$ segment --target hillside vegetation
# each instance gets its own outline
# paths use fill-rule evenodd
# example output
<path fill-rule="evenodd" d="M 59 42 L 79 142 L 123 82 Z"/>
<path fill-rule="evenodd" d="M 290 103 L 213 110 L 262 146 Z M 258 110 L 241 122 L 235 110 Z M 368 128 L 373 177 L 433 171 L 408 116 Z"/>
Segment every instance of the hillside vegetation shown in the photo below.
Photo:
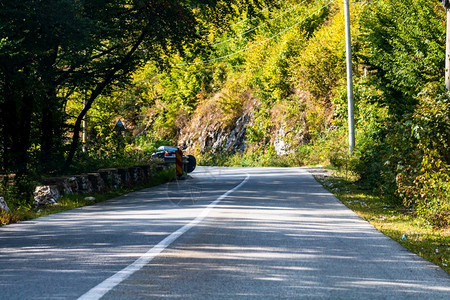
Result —
<path fill-rule="evenodd" d="M 351 3 L 351 32 L 352 36 L 356 137 L 356 147 L 352 156 L 348 155 L 347 136 L 347 104 L 343 5 L 340 1 L 308 0 L 267 1 L 263 0 L 222 0 L 210 5 L 190 6 L 190 13 L 195 22 L 195 38 L 179 47 L 162 42 L 151 49 L 162 52 L 157 59 L 143 55 L 140 65 L 127 76 L 128 86 L 112 81 L 110 87 L 96 97 L 87 113 L 87 151 L 76 150 L 73 167 L 87 161 L 121 160 L 148 155 L 160 144 L 175 144 L 198 156 L 202 164 L 269 166 L 329 165 L 357 176 L 360 187 L 380 194 L 393 203 L 403 205 L 434 227 L 444 228 L 450 226 L 450 100 L 444 84 L 445 32 L 445 12 L 439 1 L 423 0 L 381 0 Z M 78 88 L 66 98 L 64 109 L 64 123 L 69 129 L 76 125 L 83 107 L 83 89 Z M 124 136 L 112 130 L 120 118 L 128 129 Z M 37 142 L 28 148 L 38 152 L 40 146 Z M 171 34 L 178 37 L 175 29 Z"/>

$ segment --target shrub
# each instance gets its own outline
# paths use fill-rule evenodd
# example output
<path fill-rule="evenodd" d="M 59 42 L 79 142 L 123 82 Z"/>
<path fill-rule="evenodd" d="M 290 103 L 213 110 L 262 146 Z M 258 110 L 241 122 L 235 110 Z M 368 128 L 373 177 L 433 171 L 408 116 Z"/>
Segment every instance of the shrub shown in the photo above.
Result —
<path fill-rule="evenodd" d="M 19 176 L 15 176 L 13 182 L 8 182 L 7 178 L 0 182 L 0 195 L 4 197 L 10 209 L 13 210 L 20 207 L 27 209 L 32 207 L 34 189 L 37 184 L 36 175 L 21 175 Z M 4 218 L 8 215 L 3 215 Z"/>
<path fill-rule="evenodd" d="M 404 200 L 404 205 L 415 208 L 418 215 L 436 227 L 446 227 L 450 225 L 450 167 L 442 161 L 437 150 L 423 149 L 424 153 L 420 164 L 413 166 L 409 166 L 404 172 L 397 175 L 396 180 L 398 184 L 397 192 Z"/>

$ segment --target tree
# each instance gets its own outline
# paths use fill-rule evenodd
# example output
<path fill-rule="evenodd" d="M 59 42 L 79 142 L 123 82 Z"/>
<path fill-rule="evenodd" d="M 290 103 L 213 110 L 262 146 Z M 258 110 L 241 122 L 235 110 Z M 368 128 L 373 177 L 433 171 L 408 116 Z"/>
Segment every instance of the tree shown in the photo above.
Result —
<path fill-rule="evenodd" d="M 98 96 L 109 92 L 111 85 L 124 86 L 130 79 L 130 74 L 147 61 L 160 62 L 175 52 L 182 52 L 184 46 L 196 37 L 196 20 L 193 8 L 202 5 L 212 5 L 215 1 L 125 0 L 34 0 L 28 1 L 0 0 L 0 133 L 2 137 L 0 148 L 3 160 L 2 167 L 3 171 L 25 172 L 30 161 L 30 149 L 34 144 L 39 151 L 39 160 L 42 166 L 49 166 L 50 162 L 61 161 L 62 154 L 66 153 L 64 168 L 70 166 L 77 148 L 82 120 Z M 87 96 L 86 105 L 77 116 L 72 129 L 70 147 L 64 149 L 64 141 L 67 117 L 64 108 L 69 96 L 84 91 Z"/>
<path fill-rule="evenodd" d="M 367 65 L 373 70 L 379 86 L 385 94 L 385 103 L 394 117 L 400 118 L 404 115 L 412 113 L 417 103 L 417 96 L 429 82 L 441 82 L 444 77 L 445 37 L 445 27 L 442 23 L 445 19 L 445 13 L 440 4 L 432 0 L 415 0 L 406 2 L 397 0 L 384 0 L 372 4 L 368 6 L 364 15 L 361 19 L 362 27 L 364 31 L 363 36 L 368 50 L 362 57 Z"/>

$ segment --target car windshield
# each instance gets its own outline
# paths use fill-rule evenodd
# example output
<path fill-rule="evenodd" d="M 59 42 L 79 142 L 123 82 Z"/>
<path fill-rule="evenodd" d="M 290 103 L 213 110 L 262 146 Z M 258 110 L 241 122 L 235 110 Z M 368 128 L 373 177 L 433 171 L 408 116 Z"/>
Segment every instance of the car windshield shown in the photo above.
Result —
<path fill-rule="evenodd" d="M 166 151 L 171 152 L 179 150 L 175 147 L 167 146 L 161 146 L 156 150 L 160 151 L 164 151 L 164 152 Z"/>

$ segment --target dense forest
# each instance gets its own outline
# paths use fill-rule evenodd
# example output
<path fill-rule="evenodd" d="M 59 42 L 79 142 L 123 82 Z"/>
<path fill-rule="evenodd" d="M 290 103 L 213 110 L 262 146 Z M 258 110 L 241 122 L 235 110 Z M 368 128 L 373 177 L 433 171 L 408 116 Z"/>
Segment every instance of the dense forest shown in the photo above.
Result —
<path fill-rule="evenodd" d="M 352 155 L 348 155 L 347 100 L 345 59 L 344 14 L 342 1 L 316 0 L 235 0 L 231 1 L 105 0 L 42 0 L 22 1 L 0 0 L 0 172 L 14 173 L 25 182 L 31 178 L 98 167 L 104 164 L 124 164 L 148 158 L 157 146 L 164 144 L 176 145 L 197 156 L 202 164 L 261 166 L 329 165 L 356 174 L 363 189 L 370 189 L 397 203 L 415 209 L 416 213 L 434 226 L 443 227 L 450 225 L 450 100 L 444 84 L 445 32 L 446 13 L 440 2 L 433 0 L 376 0 L 350 3 L 355 111 L 356 146 Z M 126 125 L 125 134 L 113 129 L 119 119 Z M 82 142 L 83 120 L 86 120 L 86 142 Z"/>

